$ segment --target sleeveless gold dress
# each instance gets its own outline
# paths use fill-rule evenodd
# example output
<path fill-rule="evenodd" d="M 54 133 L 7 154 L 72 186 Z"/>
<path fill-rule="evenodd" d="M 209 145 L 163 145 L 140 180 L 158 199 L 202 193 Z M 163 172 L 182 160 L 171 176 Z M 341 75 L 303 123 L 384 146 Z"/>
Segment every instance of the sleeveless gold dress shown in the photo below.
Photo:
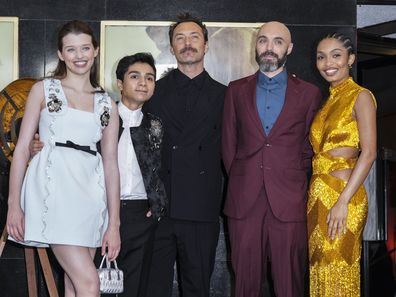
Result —
<path fill-rule="evenodd" d="M 313 164 L 313 173 L 308 194 L 308 204 L 307 208 L 308 224 L 310 283 L 310 297 L 318 297 L 349 296 L 354 297 L 360 296 L 360 262 L 362 233 L 366 220 L 368 208 L 368 203 L 364 187 L 362 184 L 350 201 L 348 206 L 347 233 L 332 241 L 327 235 L 328 227 L 326 220 L 329 211 L 337 201 L 347 182 L 329 174 L 334 171 L 354 168 L 357 158 L 349 159 L 330 155 L 329 151 L 335 148 L 348 147 L 359 149 L 359 136 L 357 123 L 352 114 L 355 102 L 360 92 L 365 89 L 355 83 L 350 77 L 346 80 L 336 87 L 330 87 L 330 97 L 316 116 L 311 126 L 310 139 L 314 151 Z"/>

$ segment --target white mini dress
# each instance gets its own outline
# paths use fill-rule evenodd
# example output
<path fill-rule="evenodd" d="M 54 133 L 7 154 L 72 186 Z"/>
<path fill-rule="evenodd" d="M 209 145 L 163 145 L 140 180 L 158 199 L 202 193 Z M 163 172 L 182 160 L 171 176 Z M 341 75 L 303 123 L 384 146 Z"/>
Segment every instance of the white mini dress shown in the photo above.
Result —
<path fill-rule="evenodd" d="M 102 158 L 96 151 L 96 143 L 101 139 L 102 131 L 107 125 L 110 117 L 111 105 L 111 100 L 107 93 L 94 93 L 94 112 L 87 112 L 68 107 L 68 103 L 60 82 L 56 79 L 44 79 L 46 107 L 41 111 L 39 125 L 40 140 L 44 143 L 44 148 L 30 161 L 24 180 L 21 195 L 21 205 L 25 215 L 25 235 L 23 244 L 40 247 L 45 247 L 51 244 L 59 244 L 92 247 L 101 247 L 103 235 L 106 230 L 108 220 L 107 203 Z"/>

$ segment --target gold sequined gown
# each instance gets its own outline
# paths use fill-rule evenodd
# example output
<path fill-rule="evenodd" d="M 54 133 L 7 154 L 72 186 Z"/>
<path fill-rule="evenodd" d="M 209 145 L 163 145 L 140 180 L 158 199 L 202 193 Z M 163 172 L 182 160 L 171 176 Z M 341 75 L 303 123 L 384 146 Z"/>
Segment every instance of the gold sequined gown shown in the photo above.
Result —
<path fill-rule="evenodd" d="M 330 155 L 329 151 L 336 148 L 345 147 L 351 147 L 359 149 L 359 138 L 357 122 L 352 115 L 352 110 L 359 93 L 364 89 L 355 83 L 352 78 L 348 79 L 335 87 L 330 87 L 330 97 L 316 116 L 311 126 L 310 139 L 314 151 L 313 164 L 313 174 L 310 184 L 307 209 L 308 219 L 310 284 L 310 297 L 318 297 L 348 296 L 355 297 L 360 296 L 360 262 L 362 233 L 366 220 L 368 208 L 368 203 L 364 187 L 362 184 L 350 201 L 348 206 L 347 231 L 342 237 L 331 241 L 327 234 L 328 228 L 326 221 L 329 211 L 338 199 L 347 182 L 329 174 L 334 171 L 354 168 L 357 158 L 349 159 Z"/>

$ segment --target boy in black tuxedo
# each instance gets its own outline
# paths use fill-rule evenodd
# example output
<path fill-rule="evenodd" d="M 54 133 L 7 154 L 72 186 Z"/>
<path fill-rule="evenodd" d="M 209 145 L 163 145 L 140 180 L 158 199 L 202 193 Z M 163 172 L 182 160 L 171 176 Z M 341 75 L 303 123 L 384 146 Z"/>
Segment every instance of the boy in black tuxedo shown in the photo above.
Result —
<path fill-rule="evenodd" d="M 119 266 L 124 271 L 125 281 L 124 279 L 125 293 L 119 296 L 145 296 L 147 281 L 150 265 L 155 229 L 159 220 L 164 214 L 166 206 L 166 196 L 164 186 L 157 173 L 161 165 L 161 151 L 163 128 L 161 120 L 152 114 L 142 111 L 143 104 L 150 99 L 154 92 L 156 71 L 153 57 L 147 53 L 138 53 L 133 55 L 124 57 L 119 61 L 116 71 L 117 85 L 121 93 L 121 100 L 118 105 L 120 121 L 118 152 L 118 161 L 120 173 L 120 194 L 121 202 L 120 218 L 121 250 L 119 256 Z"/>

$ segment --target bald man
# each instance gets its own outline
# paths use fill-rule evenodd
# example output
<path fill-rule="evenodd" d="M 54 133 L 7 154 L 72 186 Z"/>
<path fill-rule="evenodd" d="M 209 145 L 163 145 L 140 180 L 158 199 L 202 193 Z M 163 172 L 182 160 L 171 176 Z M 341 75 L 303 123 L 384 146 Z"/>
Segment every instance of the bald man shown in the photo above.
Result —
<path fill-rule="evenodd" d="M 270 22 L 263 25 L 259 30 L 256 41 L 256 60 L 259 66 L 259 71 L 253 75 L 231 82 L 227 90 L 223 114 L 222 147 L 223 161 L 229 177 L 227 195 L 224 211 L 228 218 L 228 222 L 231 245 L 231 259 L 236 278 L 235 297 L 252 297 L 261 296 L 262 282 L 266 275 L 267 262 L 270 261 L 276 297 L 304 297 L 304 279 L 306 271 L 307 254 L 306 205 L 307 176 L 311 166 L 312 151 L 308 139 L 309 129 L 314 116 L 318 109 L 321 97 L 319 89 L 313 85 L 287 73 L 285 63 L 293 48 L 290 31 L 284 24 L 277 22 Z"/>

